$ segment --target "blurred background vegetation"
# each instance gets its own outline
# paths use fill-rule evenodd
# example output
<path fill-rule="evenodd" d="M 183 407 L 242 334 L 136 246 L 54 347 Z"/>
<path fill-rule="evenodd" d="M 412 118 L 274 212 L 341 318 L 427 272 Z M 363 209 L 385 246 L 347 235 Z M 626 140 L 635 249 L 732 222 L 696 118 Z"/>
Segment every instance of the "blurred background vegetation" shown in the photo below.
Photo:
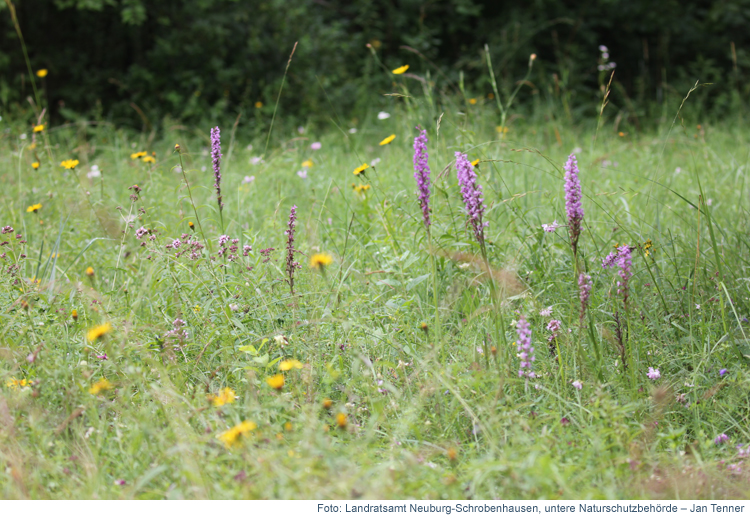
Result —
<path fill-rule="evenodd" d="M 333 114 L 354 124 L 367 112 L 384 104 L 382 94 L 395 91 L 389 70 L 408 63 L 413 92 L 422 92 L 421 83 L 433 84 L 434 94 L 486 103 L 491 89 L 484 50 L 488 44 L 501 93 L 510 93 L 527 70 L 530 53 L 538 54 L 531 76 L 518 95 L 523 113 L 571 120 L 598 115 L 603 87 L 612 73 L 599 67 L 608 61 L 616 63 L 610 103 L 622 121 L 644 128 L 666 116 L 667 101 L 680 101 L 699 79 L 702 87 L 691 95 L 701 102 L 691 108 L 712 117 L 742 116 L 748 91 L 750 0 L 529 0 L 523 3 L 483 0 L 15 0 L 14 4 L 33 70 L 48 69 L 48 76 L 38 81 L 52 121 L 107 120 L 121 126 L 152 127 L 169 119 L 197 125 L 244 114 L 259 122 L 270 119 L 291 48 L 298 42 L 281 99 L 282 112 L 304 122 L 332 119 Z M 4 116 L 34 114 L 26 98 L 33 94 L 28 71 L 6 1 L 0 4 L 0 102 Z M 607 46 L 609 57 L 604 60 L 599 46 Z"/>

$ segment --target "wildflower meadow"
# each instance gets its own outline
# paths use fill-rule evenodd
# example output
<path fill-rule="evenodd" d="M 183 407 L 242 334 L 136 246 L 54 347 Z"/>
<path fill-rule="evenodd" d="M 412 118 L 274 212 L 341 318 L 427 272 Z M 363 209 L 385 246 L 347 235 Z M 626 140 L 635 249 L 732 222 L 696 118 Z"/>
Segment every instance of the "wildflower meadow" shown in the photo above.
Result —
<path fill-rule="evenodd" d="M 166 126 L 140 132 L 104 121 L 49 124 L 40 94 L 34 122 L 3 119 L 0 210 L 0 489 L 4 498 L 339 498 L 492 499 L 747 498 L 750 469 L 750 326 L 747 153 L 750 136 L 741 118 L 701 122 L 683 113 L 694 103 L 686 93 L 666 106 L 665 117 L 649 130 L 614 122 L 603 101 L 596 119 L 544 119 L 491 82 L 486 93 L 435 94 L 417 65 L 393 64 L 386 72 L 394 91 L 349 121 L 331 112 L 327 127 L 276 112 L 263 134 L 238 133 L 239 116 L 206 127 Z"/>

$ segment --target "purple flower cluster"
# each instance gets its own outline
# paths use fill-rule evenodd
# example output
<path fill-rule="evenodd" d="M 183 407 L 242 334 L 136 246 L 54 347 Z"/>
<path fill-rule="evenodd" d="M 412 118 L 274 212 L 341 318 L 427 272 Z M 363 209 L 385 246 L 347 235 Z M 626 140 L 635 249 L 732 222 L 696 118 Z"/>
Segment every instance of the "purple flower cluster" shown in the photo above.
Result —
<path fill-rule="evenodd" d="M 648 370 L 647 377 L 652 380 L 655 380 L 660 378 L 661 376 L 660 371 L 657 369 L 652 368 L 654 367 L 649 367 Z"/>
<path fill-rule="evenodd" d="M 4 235 L 4 234 L 8 234 L 14 232 L 14 228 L 10 226 L 5 226 L 1 229 L 0 233 Z"/>
<path fill-rule="evenodd" d="M 168 339 L 171 338 L 177 342 L 172 344 L 173 349 L 177 350 L 181 350 L 184 343 L 188 338 L 188 334 L 186 329 L 184 328 L 186 324 L 184 320 L 178 318 L 173 321 L 173 329 L 165 333 L 164 337 Z"/>
<path fill-rule="evenodd" d="M 582 192 L 579 177 L 579 171 L 575 155 L 571 153 L 565 166 L 565 181 L 564 185 L 566 196 L 566 210 L 571 244 L 574 254 L 577 254 L 578 240 L 581 232 L 584 213 L 582 205 Z"/>
<path fill-rule="evenodd" d="M 291 294 L 294 295 L 294 273 L 297 268 L 302 266 L 294 260 L 295 247 L 294 247 L 296 219 L 296 214 L 297 206 L 293 205 L 291 208 L 288 224 L 288 229 L 284 232 L 287 237 L 287 248 L 286 271 L 290 288 Z"/>
<path fill-rule="evenodd" d="M 610 268 L 614 266 L 618 267 L 620 279 L 617 283 L 618 289 L 617 293 L 622 295 L 625 307 L 627 308 L 628 295 L 629 291 L 629 281 L 632 276 L 632 248 L 626 244 L 617 248 L 617 253 L 611 253 L 603 259 L 602 264 L 603 268 Z"/>
<path fill-rule="evenodd" d="M 529 323 L 523 315 L 521 315 L 516 326 L 518 336 L 517 347 L 518 352 L 517 356 L 520 360 L 519 377 L 535 378 L 536 376 L 532 365 L 535 360 L 534 349 L 531 344 L 531 331 Z"/>
<path fill-rule="evenodd" d="M 166 249 L 174 249 L 179 251 L 174 256 L 175 258 L 179 258 L 185 255 L 191 260 L 195 261 L 201 258 L 204 247 L 200 242 L 200 241 L 194 238 L 190 234 L 183 233 L 179 239 L 175 239 L 172 243 L 166 245 Z"/>
<path fill-rule="evenodd" d="M 428 163 L 428 154 L 426 146 L 427 140 L 426 130 L 422 130 L 419 136 L 414 137 L 414 154 L 413 158 L 414 172 L 414 176 L 416 180 L 419 194 L 419 202 L 422 210 L 425 228 L 429 228 L 430 224 L 431 226 L 429 201 L 430 197 L 430 169 Z"/>
<path fill-rule="evenodd" d="M 727 434 L 723 433 L 715 437 L 714 442 L 717 446 L 718 445 L 729 441 L 729 438 Z"/>
<path fill-rule="evenodd" d="M 582 322 L 589 303 L 592 284 L 590 275 L 581 272 L 578 279 L 580 306 L 580 311 L 579 322 Z"/>
<path fill-rule="evenodd" d="M 460 152 L 455 152 L 457 175 L 458 180 L 468 216 L 468 220 L 472 227 L 476 238 L 480 244 L 484 244 L 484 228 L 489 224 L 483 221 L 483 216 L 485 209 L 483 202 L 483 191 L 481 186 L 477 182 L 476 175 L 473 168 L 466 155 Z"/>
<path fill-rule="evenodd" d="M 218 256 L 222 257 L 226 257 L 230 262 L 234 262 L 237 258 L 239 239 L 232 239 L 227 235 L 221 235 L 219 238 L 219 245 Z"/>
<path fill-rule="evenodd" d="M 562 324 L 560 320 L 552 319 L 548 324 L 546 328 L 550 333 L 547 341 L 551 342 L 558 338 L 558 333 L 560 329 Z"/>
<path fill-rule="evenodd" d="M 221 182 L 220 161 L 222 156 L 220 138 L 220 131 L 219 127 L 211 128 L 211 144 L 212 148 L 211 153 L 215 178 L 215 182 L 214 186 L 217 193 L 217 199 L 220 210 L 223 210 L 223 205 L 220 186 Z"/>

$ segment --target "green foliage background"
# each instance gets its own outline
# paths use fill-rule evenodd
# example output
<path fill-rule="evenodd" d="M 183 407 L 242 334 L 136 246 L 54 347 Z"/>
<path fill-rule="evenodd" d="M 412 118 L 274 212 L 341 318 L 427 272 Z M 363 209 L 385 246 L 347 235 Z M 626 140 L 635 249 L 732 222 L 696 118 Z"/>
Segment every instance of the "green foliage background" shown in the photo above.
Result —
<path fill-rule="evenodd" d="M 462 73 L 466 88 L 478 97 L 490 91 L 482 49 L 487 43 L 495 60 L 496 73 L 508 87 L 523 75 L 531 52 L 539 56 L 528 90 L 521 91 L 522 101 L 531 101 L 534 93 L 561 98 L 563 111 L 571 117 L 596 114 L 600 87 L 606 76 L 597 70 L 598 45 L 605 44 L 617 66 L 611 102 L 627 110 L 629 120 L 661 115 L 661 105 L 670 94 L 681 97 L 698 81 L 712 84 L 698 95 L 705 103 L 699 107 L 724 116 L 737 111 L 748 91 L 745 73 L 749 68 L 747 23 L 750 15 L 750 1 L 534 0 L 525 3 L 470 0 L 405 1 L 333 0 L 16 0 L 15 4 L 34 69 L 47 68 L 51 72 L 45 81 L 53 119 L 106 118 L 120 124 L 141 125 L 134 103 L 153 121 L 168 115 L 186 122 L 207 121 L 226 115 L 254 112 L 255 101 L 264 102 L 263 115 L 271 112 L 292 45 L 299 41 L 282 99 L 284 111 L 302 116 L 329 114 L 332 108 L 342 116 L 353 116 L 380 94 L 390 91 L 390 80 L 365 47 L 368 42 L 380 42 L 377 52 L 388 69 L 408 63 L 415 74 L 423 76 L 429 71 L 436 84 L 454 92 Z M 0 43 L 0 103 L 6 113 L 31 93 L 27 71 L 6 5 L 2 3 Z"/>

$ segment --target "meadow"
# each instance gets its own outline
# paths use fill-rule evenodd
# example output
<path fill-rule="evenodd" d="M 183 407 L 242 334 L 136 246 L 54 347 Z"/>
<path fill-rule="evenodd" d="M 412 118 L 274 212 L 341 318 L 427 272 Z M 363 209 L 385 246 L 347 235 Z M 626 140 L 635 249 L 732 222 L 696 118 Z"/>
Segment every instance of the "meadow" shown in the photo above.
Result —
<path fill-rule="evenodd" d="M 235 122 L 217 123 L 219 131 L 170 126 L 143 133 L 85 121 L 58 126 L 5 121 L 0 158 L 0 264 L 0 487 L 3 498 L 414 498 L 419 499 L 748 498 L 750 389 L 747 209 L 748 132 L 740 120 L 706 123 L 672 115 L 648 131 L 610 120 L 501 119 L 492 97 L 456 100 L 441 108 L 429 97 L 387 98 L 356 123 L 337 121 L 326 129 L 280 116 L 273 134 L 245 136 Z M 576 202 L 576 182 L 570 155 L 575 155 L 583 202 Z"/>

